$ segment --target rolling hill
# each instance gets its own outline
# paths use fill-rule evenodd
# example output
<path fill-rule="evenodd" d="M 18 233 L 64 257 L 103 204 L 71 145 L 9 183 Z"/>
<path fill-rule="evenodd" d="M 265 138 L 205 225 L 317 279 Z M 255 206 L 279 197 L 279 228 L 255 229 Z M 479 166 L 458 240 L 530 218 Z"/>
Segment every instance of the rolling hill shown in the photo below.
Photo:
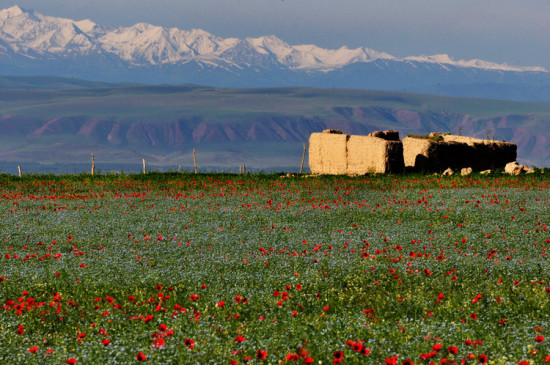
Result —
<path fill-rule="evenodd" d="M 113 169 L 131 166 L 140 167 L 142 157 L 157 168 L 192 167 L 192 149 L 196 148 L 199 168 L 236 170 L 243 163 L 253 169 L 294 171 L 299 168 L 303 145 L 311 133 L 331 128 L 354 134 L 366 134 L 375 130 L 396 129 L 403 138 L 408 133 L 419 134 L 434 131 L 460 133 L 464 135 L 510 141 L 518 144 L 518 160 L 529 165 L 550 166 L 550 104 L 515 102 L 487 99 L 456 98 L 397 92 L 359 90 L 302 88 L 258 88 L 226 89 L 190 85 L 176 86 L 121 85 L 93 83 L 71 79 L 43 78 L 38 81 L 31 78 L 0 78 L 0 159 L 5 169 L 19 162 L 24 166 L 63 164 L 89 166 L 90 153 L 94 152 L 99 169 L 103 165 Z"/>

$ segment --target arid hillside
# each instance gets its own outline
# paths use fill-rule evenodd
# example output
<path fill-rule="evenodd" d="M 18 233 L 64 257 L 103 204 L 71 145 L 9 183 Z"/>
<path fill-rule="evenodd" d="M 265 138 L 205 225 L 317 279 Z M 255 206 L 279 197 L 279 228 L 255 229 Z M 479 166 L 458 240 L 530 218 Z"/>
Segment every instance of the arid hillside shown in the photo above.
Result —
<path fill-rule="evenodd" d="M 83 83 L 63 83 L 55 78 L 55 88 L 47 89 L 48 78 L 37 88 L 27 81 L 21 89 L 11 79 L 10 88 L 0 88 L 0 161 L 51 163 L 88 163 L 92 151 L 98 162 L 121 163 L 139 163 L 143 157 L 156 166 L 192 166 L 191 150 L 196 147 L 201 165 L 212 168 L 229 169 L 245 163 L 252 169 L 298 169 L 303 148 L 311 133 L 329 129 L 339 129 L 348 134 L 367 134 L 376 130 L 394 129 L 402 135 L 452 131 L 456 134 L 514 142 L 518 144 L 518 158 L 522 163 L 550 166 L 550 105 L 541 103 L 526 103 L 481 99 L 453 98 L 391 92 L 300 88 L 248 89 L 223 89 L 193 86 L 87 85 Z"/>

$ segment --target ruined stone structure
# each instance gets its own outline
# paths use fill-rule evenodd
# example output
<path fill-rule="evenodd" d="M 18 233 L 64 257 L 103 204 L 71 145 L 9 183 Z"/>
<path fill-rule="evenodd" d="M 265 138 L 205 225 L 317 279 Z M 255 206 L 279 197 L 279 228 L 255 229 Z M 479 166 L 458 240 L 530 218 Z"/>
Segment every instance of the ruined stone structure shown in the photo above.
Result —
<path fill-rule="evenodd" d="M 368 136 L 347 135 L 335 130 L 327 130 L 322 133 L 312 133 L 309 142 L 309 166 L 313 174 L 337 174 L 360 175 L 368 173 L 398 173 L 404 170 L 403 152 L 403 146 L 396 131 L 375 132 Z"/>
<path fill-rule="evenodd" d="M 481 171 L 489 169 L 504 168 L 507 163 L 516 160 L 517 154 L 517 145 L 513 143 L 495 141 L 452 135 L 445 135 L 433 133 L 427 138 L 413 137 L 407 137 L 403 139 L 404 160 L 406 168 L 415 171 L 442 171 L 448 168 L 455 170 L 470 167 L 475 171 Z"/>
<path fill-rule="evenodd" d="M 508 163 L 516 160 L 517 145 L 513 143 L 493 141 L 453 135 L 446 135 L 433 133 L 426 137 L 407 137 L 400 141 L 398 131 L 377 131 L 366 136 L 348 135 L 336 130 L 326 130 L 321 133 L 313 133 L 310 137 L 309 146 L 309 163 L 312 174 L 335 174 L 362 175 L 368 173 L 401 173 L 405 168 L 411 171 L 430 171 L 441 172 L 447 169 L 461 171 L 464 175 L 467 167 L 468 172 L 502 168 Z"/>

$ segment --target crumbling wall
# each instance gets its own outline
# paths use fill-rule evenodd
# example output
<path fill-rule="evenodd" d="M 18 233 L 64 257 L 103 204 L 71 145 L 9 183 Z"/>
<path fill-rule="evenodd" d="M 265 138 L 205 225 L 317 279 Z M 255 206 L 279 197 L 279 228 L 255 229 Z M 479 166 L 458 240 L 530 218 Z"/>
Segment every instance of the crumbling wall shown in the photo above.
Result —
<path fill-rule="evenodd" d="M 469 167 L 476 171 L 504 168 L 507 163 L 517 160 L 517 145 L 513 143 L 493 141 L 460 136 L 433 133 L 428 137 L 407 137 L 400 141 L 398 131 L 380 131 L 374 132 L 367 136 L 348 135 L 336 130 L 327 130 L 322 133 L 313 133 L 310 138 L 309 161 L 311 172 L 315 174 L 337 174 L 360 175 L 368 173 L 401 173 L 405 168 L 416 171 L 443 171 L 447 169 L 458 170 Z"/>
<path fill-rule="evenodd" d="M 517 160 L 517 146 L 515 143 L 496 141 L 485 139 L 478 139 L 470 137 L 451 135 L 443 135 L 444 142 L 457 142 L 467 144 L 470 148 L 470 153 L 469 155 L 471 167 L 476 171 L 480 171 L 490 169 L 504 168 L 507 163 Z"/>
<path fill-rule="evenodd" d="M 475 171 L 480 171 L 489 169 L 502 168 L 509 162 L 516 161 L 517 145 L 513 143 L 492 141 L 460 136 L 451 135 L 431 134 L 429 138 L 407 137 L 403 139 L 404 162 L 407 169 L 411 169 L 417 171 L 442 171 L 447 168 L 456 169 L 460 169 L 470 167 Z"/>
<path fill-rule="evenodd" d="M 390 141 L 400 141 L 399 136 L 399 132 L 397 131 L 392 130 L 388 130 L 386 131 L 376 131 L 369 134 L 368 136 L 375 137 Z"/>
<path fill-rule="evenodd" d="M 309 161 L 311 172 L 315 174 L 337 174 L 360 175 L 368 173 L 395 173 L 402 172 L 404 168 L 402 144 L 397 135 L 397 140 L 388 140 L 377 137 L 348 135 L 327 132 L 313 133 L 310 138 Z M 387 138 L 395 139 L 395 135 L 387 131 Z"/>
<path fill-rule="evenodd" d="M 347 174 L 347 142 L 350 136 L 345 134 L 329 133 L 312 133 L 309 140 L 309 164 L 312 174 Z"/>
<path fill-rule="evenodd" d="M 419 170 L 428 170 L 429 159 L 428 159 L 430 146 L 432 145 L 432 141 L 427 139 L 419 138 L 407 137 L 403 139 L 404 162 L 405 168 L 413 168 Z"/>

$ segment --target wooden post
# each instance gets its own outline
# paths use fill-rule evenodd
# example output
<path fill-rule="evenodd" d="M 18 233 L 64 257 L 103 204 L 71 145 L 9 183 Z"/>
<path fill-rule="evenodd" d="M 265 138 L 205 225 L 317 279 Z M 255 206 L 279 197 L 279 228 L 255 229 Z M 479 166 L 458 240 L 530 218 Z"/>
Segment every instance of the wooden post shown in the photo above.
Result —
<path fill-rule="evenodd" d="M 178 173 L 180 173 L 181 169 L 181 164 L 179 164 L 178 169 Z"/>
<path fill-rule="evenodd" d="M 20 179 L 22 176 L 21 166 L 19 166 L 18 164 L 18 172 Z"/>
<path fill-rule="evenodd" d="M 198 172 L 196 159 L 196 155 L 195 148 L 193 148 L 193 152 L 194 168 L 195 174 L 199 173 Z"/>
<path fill-rule="evenodd" d="M 302 174 L 304 162 L 305 161 L 306 147 L 306 143 L 304 142 L 303 156 L 302 158 L 300 170 L 300 174 Z"/>
<path fill-rule="evenodd" d="M 239 174 L 242 174 L 242 165 L 240 165 L 239 168 Z"/>
<path fill-rule="evenodd" d="M 243 174 L 246 175 L 246 166 L 243 162 Z"/>
<path fill-rule="evenodd" d="M 143 174 L 146 174 L 146 163 L 145 158 L 142 159 L 143 165 Z"/>
<path fill-rule="evenodd" d="M 92 160 L 91 175 L 94 176 L 95 172 L 95 158 L 93 153 L 91 153 Z"/>

